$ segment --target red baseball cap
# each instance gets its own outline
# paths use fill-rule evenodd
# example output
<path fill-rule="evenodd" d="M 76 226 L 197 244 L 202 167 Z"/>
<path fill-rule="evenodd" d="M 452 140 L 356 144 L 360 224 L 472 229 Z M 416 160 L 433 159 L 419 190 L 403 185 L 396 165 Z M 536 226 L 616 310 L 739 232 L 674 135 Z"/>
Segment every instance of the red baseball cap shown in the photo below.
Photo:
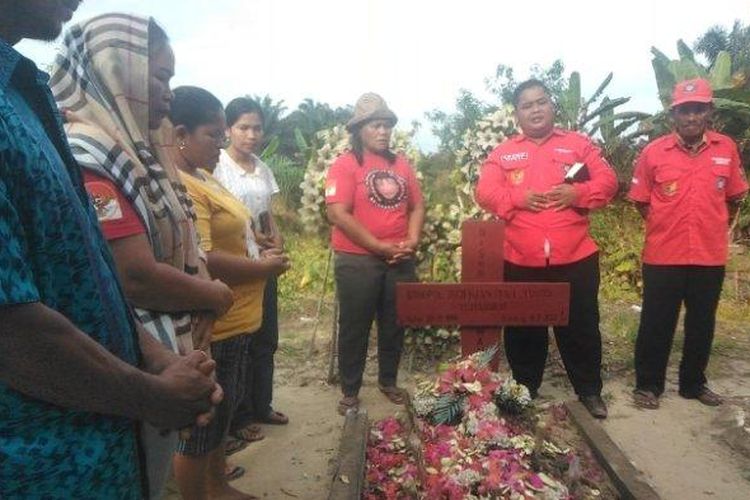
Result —
<path fill-rule="evenodd" d="M 672 102 L 671 107 L 673 108 L 682 104 L 691 102 L 700 103 L 712 103 L 713 97 L 711 86 L 707 79 L 698 78 L 680 82 L 675 85 L 672 96 Z"/>

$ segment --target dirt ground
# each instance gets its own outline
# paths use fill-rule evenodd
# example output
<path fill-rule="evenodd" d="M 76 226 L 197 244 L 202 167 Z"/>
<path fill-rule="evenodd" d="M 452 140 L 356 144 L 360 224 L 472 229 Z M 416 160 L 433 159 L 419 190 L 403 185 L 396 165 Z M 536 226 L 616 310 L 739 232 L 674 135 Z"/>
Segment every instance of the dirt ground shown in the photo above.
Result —
<path fill-rule="evenodd" d="M 663 499 L 685 500 L 710 498 L 726 500 L 750 498 L 750 422 L 745 421 L 750 411 L 750 350 L 743 346 L 713 354 L 711 367 L 712 387 L 727 397 L 727 404 L 716 409 L 680 398 L 676 391 L 676 369 L 669 369 L 667 392 L 658 411 L 640 410 L 631 404 L 632 376 L 629 371 L 622 371 L 605 382 L 605 395 L 610 409 L 610 416 L 602 425 Z M 290 424 L 286 426 L 264 426 L 265 439 L 232 456 L 229 461 L 246 467 L 247 474 L 233 483 L 237 488 L 267 499 L 297 498 L 314 500 L 327 498 L 332 467 L 336 456 L 343 419 L 336 412 L 336 404 L 340 396 L 337 387 L 327 384 L 330 318 L 323 318 L 319 325 L 314 353 L 310 354 L 310 340 L 314 322 L 309 318 L 293 317 L 283 322 L 277 365 L 274 407 L 290 416 Z M 400 411 L 376 390 L 377 361 L 372 345 L 364 385 L 360 396 L 371 420 L 377 420 Z M 540 394 L 546 400 L 563 400 L 573 396 L 558 360 L 552 356 Z M 417 374 L 401 370 L 400 385 L 412 389 Z M 179 498 L 172 488 L 169 498 Z"/>

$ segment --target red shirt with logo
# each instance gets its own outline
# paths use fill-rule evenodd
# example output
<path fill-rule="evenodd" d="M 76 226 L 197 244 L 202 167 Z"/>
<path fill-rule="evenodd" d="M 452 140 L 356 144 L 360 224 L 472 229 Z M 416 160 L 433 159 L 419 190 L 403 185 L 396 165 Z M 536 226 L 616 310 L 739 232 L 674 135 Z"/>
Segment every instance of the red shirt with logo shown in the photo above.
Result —
<path fill-rule="evenodd" d="M 489 156 L 482 167 L 476 191 L 477 202 L 486 210 L 506 220 L 504 258 L 513 264 L 532 267 L 569 264 L 590 256 L 597 251 L 597 246 L 589 234 L 588 210 L 605 206 L 615 196 L 618 186 L 615 173 L 589 138 L 579 133 L 555 129 L 549 137 L 539 145 L 523 135 L 514 136 L 500 144 Z M 549 209 L 533 212 L 523 208 L 527 191 L 546 193 L 562 183 L 567 172 L 576 163 L 584 163 L 587 179 L 572 183 L 576 194 L 573 206 L 562 210 Z"/>
<path fill-rule="evenodd" d="M 725 265 L 728 254 L 728 234 L 729 214 L 727 202 L 741 197 L 749 190 L 736 146 L 732 139 L 716 132 L 708 131 L 705 135 L 703 144 L 693 153 L 682 144 L 677 134 L 672 134 L 659 138 L 647 145 L 636 162 L 634 175 L 628 197 L 634 201 L 649 204 L 649 210 L 646 222 L 646 235 L 642 258 L 644 263 L 659 265 L 699 265 L 710 266 Z"/>
<path fill-rule="evenodd" d="M 84 170 L 84 181 L 85 187 L 93 203 L 103 233 L 107 241 L 146 233 L 146 228 L 130 202 L 120 191 L 112 181 L 102 176 Z"/>
<path fill-rule="evenodd" d="M 393 164 L 381 156 L 365 152 L 363 158 L 363 165 L 359 164 L 354 154 L 349 152 L 338 157 L 329 170 L 326 181 L 325 198 L 327 204 L 341 203 L 350 208 L 354 218 L 377 239 L 389 242 L 401 242 L 408 236 L 408 219 L 413 207 L 422 202 L 422 194 L 414 170 L 405 158 L 399 155 Z M 334 250 L 353 254 L 370 254 L 371 252 L 350 240 L 341 230 L 333 226 L 331 241 Z"/>

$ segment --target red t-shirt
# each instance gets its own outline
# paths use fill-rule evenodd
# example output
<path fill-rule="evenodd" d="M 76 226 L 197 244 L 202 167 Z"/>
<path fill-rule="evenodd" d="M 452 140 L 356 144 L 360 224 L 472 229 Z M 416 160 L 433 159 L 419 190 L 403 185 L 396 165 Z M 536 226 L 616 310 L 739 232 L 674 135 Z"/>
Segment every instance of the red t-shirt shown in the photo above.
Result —
<path fill-rule="evenodd" d="M 84 179 L 85 187 L 93 202 L 102 231 L 107 241 L 146 233 L 146 228 L 131 203 L 111 180 L 88 171 L 84 170 Z"/>
<path fill-rule="evenodd" d="M 395 163 L 390 165 L 384 157 L 368 153 L 363 155 L 363 165 L 359 165 L 353 153 L 346 153 L 337 158 L 329 170 L 326 181 L 325 198 L 327 204 L 342 203 L 351 209 L 352 215 L 377 239 L 389 242 L 401 242 L 408 236 L 408 218 L 412 208 L 422 202 L 422 194 L 413 169 L 406 159 L 401 156 L 397 156 Z M 333 250 L 357 254 L 370 254 L 371 252 L 353 242 L 339 228 L 333 227 L 331 241 Z"/>
<path fill-rule="evenodd" d="M 710 266 L 725 265 L 728 255 L 728 212 L 727 201 L 742 197 L 749 189 L 736 146 L 732 139 L 716 132 L 708 131 L 705 135 L 705 142 L 695 154 L 688 151 L 680 142 L 676 133 L 659 138 L 647 145 L 636 162 L 633 180 L 628 196 L 631 200 L 648 204 L 650 208 L 646 221 L 646 235 L 642 258 L 643 263 L 661 265 L 699 265 Z"/>
<path fill-rule="evenodd" d="M 618 186 L 615 173 L 601 155 L 601 151 L 587 136 L 574 132 L 555 129 L 550 137 L 539 145 L 523 135 L 513 136 L 496 147 L 482 166 L 476 192 L 477 202 L 486 210 L 506 221 L 504 251 L 505 259 L 517 265 L 539 267 L 574 263 L 597 252 L 597 246 L 589 234 L 587 210 L 605 206 L 615 196 Z M 568 170 L 577 163 L 584 163 L 588 178 L 573 183 L 577 195 L 572 207 L 562 210 L 549 209 L 533 212 L 524 208 L 526 192 L 532 190 L 544 194 L 563 182 Z"/>

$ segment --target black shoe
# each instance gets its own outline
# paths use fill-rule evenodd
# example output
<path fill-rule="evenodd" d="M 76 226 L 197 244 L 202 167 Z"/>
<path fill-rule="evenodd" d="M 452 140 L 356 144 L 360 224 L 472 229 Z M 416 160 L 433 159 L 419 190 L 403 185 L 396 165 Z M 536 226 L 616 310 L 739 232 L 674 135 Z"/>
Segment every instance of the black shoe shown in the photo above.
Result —
<path fill-rule="evenodd" d="M 579 397 L 580 402 L 582 403 L 591 415 L 593 417 L 597 419 L 605 419 L 608 414 L 607 408 L 601 396 L 597 395 L 592 395 L 590 396 L 583 396 Z"/>

